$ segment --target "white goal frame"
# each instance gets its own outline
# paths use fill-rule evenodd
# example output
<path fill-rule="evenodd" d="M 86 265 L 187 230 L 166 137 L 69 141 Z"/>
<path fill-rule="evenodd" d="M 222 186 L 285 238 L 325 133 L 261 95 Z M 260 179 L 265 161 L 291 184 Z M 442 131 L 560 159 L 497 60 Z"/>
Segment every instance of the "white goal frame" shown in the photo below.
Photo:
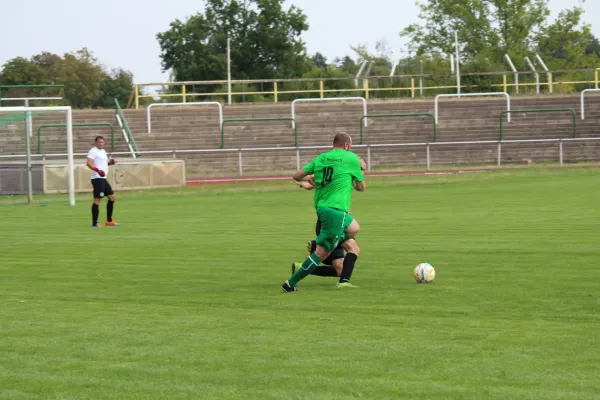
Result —
<path fill-rule="evenodd" d="M 69 204 L 74 207 L 75 203 L 74 165 L 73 137 L 72 122 L 72 108 L 69 106 L 43 107 L 0 107 L 0 112 L 22 112 L 24 113 L 50 111 L 66 111 L 67 144 L 68 176 L 68 184 Z M 27 133 L 26 136 L 28 145 L 27 148 L 27 163 L 28 175 L 29 195 L 31 200 L 31 187 L 32 183 L 31 172 L 31 153 L 29 136 Z"/>

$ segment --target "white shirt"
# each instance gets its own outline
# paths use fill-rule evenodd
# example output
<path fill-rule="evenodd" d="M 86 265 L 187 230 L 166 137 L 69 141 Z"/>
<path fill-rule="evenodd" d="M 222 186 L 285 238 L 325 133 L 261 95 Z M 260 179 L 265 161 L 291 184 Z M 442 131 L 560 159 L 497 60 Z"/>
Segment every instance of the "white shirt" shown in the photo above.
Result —
<path fill-rule="evenodd" d="M 88 153 L 87 158 L 92 159 L 95 167 L 105 172 L 105 177 L 101 177 L 96 171 L 92 171 L 91 179 L 97 179 L 99 178 L 106 179 L 108 172 L 108 155 L 104 149 L 98 149 L 97 147 L 93 147 Z"/>

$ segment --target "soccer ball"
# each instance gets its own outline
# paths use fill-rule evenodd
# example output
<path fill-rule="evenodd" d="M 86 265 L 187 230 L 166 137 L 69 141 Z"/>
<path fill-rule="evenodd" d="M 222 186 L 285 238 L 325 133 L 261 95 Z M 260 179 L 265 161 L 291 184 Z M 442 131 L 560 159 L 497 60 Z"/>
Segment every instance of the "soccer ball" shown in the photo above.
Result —
<path fill-rule="evenodd" d="M 417 283 L 428 283 L 432 282 L 435 278 L 435 270 L 433 266 L 427 263 L 420 263 L 415 267 L 414 272 L 414 277 Z"/>

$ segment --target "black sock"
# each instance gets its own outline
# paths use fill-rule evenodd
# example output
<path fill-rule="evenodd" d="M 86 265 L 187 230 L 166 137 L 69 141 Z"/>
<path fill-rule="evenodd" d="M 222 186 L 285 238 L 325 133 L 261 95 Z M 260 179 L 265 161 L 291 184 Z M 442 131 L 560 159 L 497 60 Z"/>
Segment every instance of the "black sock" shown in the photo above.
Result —
<path fill-rule="evenodd" d="M 99 207 L 98 205 L 94 203 L 92 206 L 92 213 L 93 225 L 96 225 L 98 222 L 99 211 Z"/>
<path fill-rule="evenodd" d="M 114 201 L 110 201 L 110 199 L 107 204 L 107 220 L 108 222 L 112 222 L 112 217 L 114 205 Z"/>
<path fill-rule="evenodd" d="M 337 272 L 334 267 L 326 266 L 317 266 L 313 272 L 310 274 L 314 275 L 326 277 L 338 277 Z"/>
<path fill-rule="evenodd" d="M 343 269 L 340 278 L 339 282 L 341 283 L 345 282 L 349 282 L 354 268 L 354 266 L 358 256 L 356 254 L 352 253 L 347 253 L 345 256 L 343 265 Z"/>

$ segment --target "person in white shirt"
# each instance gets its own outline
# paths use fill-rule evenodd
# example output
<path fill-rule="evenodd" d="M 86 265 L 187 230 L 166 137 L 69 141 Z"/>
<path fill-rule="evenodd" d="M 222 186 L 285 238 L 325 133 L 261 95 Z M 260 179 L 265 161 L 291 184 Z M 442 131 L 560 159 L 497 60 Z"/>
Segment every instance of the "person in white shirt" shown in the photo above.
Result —
<path fill-rule="evenodd" d="M 108 197 L 107 210 L 107 217 L 106 226 L 120 226 L 117 222 L 112 219 L 114 207 L 115 197 L 113 190 L 107 179 L 109 165 L 113 165 L 117 162 L 113 159 L 109 160 L 108 156 L 104 148 L 105 140 L 101 135 L 94 138 L 95 146 L 88 152 L 87 159 L 87 167 L 92 170 L 91 180 L 93 188 L 92 223 L 92 227 L 101 227 L 102 225 L 98 224 L 99 206 L 103 197 Z"/>

